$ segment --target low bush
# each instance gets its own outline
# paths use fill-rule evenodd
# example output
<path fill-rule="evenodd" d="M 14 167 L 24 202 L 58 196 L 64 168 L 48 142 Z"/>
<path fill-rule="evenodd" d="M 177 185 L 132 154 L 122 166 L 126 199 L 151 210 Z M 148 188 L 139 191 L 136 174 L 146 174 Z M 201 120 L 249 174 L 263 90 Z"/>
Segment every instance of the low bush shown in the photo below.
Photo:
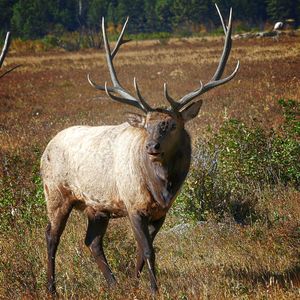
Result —
<path fill-rule="evenodd" d="M 272 187 L 283 185 L 299 190 L 300 186 L 300 146 L 299 142 L 300 132 L 300 103 L 292 100 L 280 100 L 279 103 L 283 109 L 284 121 L 280 129 L 267 132 L 258 125 L 248 126 L 241 121 L 234 119 L 227 120 L 216 134 L 206 141 L 200 140 L 196 143 L 193 162 L 189 175 L 177 200 L 173 212 L 184 219 L 205 220 L 211 215 L 219 219 L 229 216 L 239 222 L 247 223 L 264 218 L 259 213 L 256 206 L 260 197 L 263 197 L 263 191 Z"/>
<path fill-rule="evenodd" d="M 100 48 L 102 44 L 102 38 L 100 34 L 96 32 L 87 32 L 83 33 L 79 32 L 67 32 L 61 33 L 46 35 L 43 39 L 31 40 L 23 40 L 19 38 L 14 39 L 11 45 L 11 49 L 17 52 L 42 52 L 57 48 L 63 49 L 67 51 L 77 51 L 81 49 L 92 48 Z"/>
<path fill-rule="evenodd" d="M 39 168 L 40 152 L 35 149 L 31 149 L 31 156 L 26 156 L 20 153 L 13 154 L 1 153 L 0 168 L 0 173 L 4 173 L 0 178 L 0 213 L 1 217 L 0 228 L 0 232 L 4 232 L 10 228 L 23 224 L 32 226 L 35 225 L 44 224 L 46 219 L 45 208 L 45 203 L 42 183 L 39 172 Z M 26 153 L 30 153 L 28 150 Z"/>

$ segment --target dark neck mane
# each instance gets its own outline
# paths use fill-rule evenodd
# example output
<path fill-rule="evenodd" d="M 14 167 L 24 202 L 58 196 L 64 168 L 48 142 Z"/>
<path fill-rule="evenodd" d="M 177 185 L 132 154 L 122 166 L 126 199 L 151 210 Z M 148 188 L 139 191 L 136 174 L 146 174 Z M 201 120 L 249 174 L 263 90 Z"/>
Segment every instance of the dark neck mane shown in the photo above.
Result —
<path fill-rule="evenodd" d="M 160 162 L 152 162 L 149 158 L 148 154 L 145 151 L 145 146 L 142 151 L 143 155 L 143 159 L 145 171 L 146 181 L 147 187 L 155 201 L 159 203 L 163 207 L 169 207 L 171 204 L 174 197 L 182 185 L 185 179 L 188 172 L 190 166 L 191 154 L 191 145 L 190 138 L 187 132 L 184 129 L 183 131 L 179 146 L 173 154 L 168 157 L 166 161 Z"/>

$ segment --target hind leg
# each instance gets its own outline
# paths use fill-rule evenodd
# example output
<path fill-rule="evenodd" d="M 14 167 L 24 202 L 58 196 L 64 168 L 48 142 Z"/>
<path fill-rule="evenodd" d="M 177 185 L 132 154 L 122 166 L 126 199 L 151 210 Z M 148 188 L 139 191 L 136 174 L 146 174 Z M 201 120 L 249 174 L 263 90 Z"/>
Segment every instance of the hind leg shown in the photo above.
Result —
<path fill-rule="evenodd" d="M 52 294 L 56 294 L 55 273 L 55 259 L 56 253 L 60 240 L 60 238 L 64 230 L 67 221 L 72 209 L 72 205 L 69 201 L 65 200 L 62 205 L 58 206 L 58 197 L 61 197 L 61 193 L 51 194 L 56 196 L 56 198 L 51 197 L 48 191 L 47 197 L 47 201 L 48 211 L 50 221 L 47 226 L 45 234 L 46 238 L 48 259 L 47 284 L 48 292 Z M 51 199 L 57 200 L 52 202 L 51 203 Z M 51 204 L 55 204 L 55 206 L 51 206 Z"/>
<path fill-rule="evenodd" d="M 88 214 L 88 226 L 85 241 L 86 246 L 89 248 L 94 257 L 99 268 L 102 272 L 109 286 L 116 284 L 116 280 L 109 266 L 104 253 L 103 248 L 103 238 L 105 234 L 108 225 L 109 219 L 107 216 L 98 215 L 92 214 Z"/>

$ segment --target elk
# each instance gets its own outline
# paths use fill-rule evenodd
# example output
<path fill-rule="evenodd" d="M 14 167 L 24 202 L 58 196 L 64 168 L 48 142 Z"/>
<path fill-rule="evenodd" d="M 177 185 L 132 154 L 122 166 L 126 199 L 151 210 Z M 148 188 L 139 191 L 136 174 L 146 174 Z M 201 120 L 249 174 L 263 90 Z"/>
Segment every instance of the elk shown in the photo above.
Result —
<path fill-rule="evenodd" d="M 7 32 L 4 44 L 1 52 L 0 59 L 0 68 L 2 67 L 4 60 L 8 52 L 9 47 L 11 39 L 11 35 L 10 32 Z M 4 73 L 0 75 L 0 79 L 2 78 L 12 71 L 20 66 L 21 65 L 17 65 L 4 72 Z"/>
<path fill-rule="evenodd" d="M 123 88 L 117 77 L 113 61 L 121 45 L 129 41 L 123 38 L 128 19 L 128 17 L 112 52 L 108 42 L 104 18 L 102 18 L 102 30 L 107 63 L 113 86 L 98 85 L 88 76 L 89 83 L 98 90 L 105 91 L 107 95 L 115 101 L 132 106 L 141 110 L 143 114 L 129 113 L 127 122 L 116 126 L 77 126 L 68 128 L 58 133 L 48 144 L 41 158 L 41 170 L 49 220 L 46 230 L 46 237 L 48 257 L 48 292 L 56 294 L 55 279 L 55 257 L 59 242 L 69 216 L 73 208 L 81 210 L 86 214 L 88 222 L 85 243 L 89 248 L 110 287 L 117 283 L 104 254 L 102 242 L 110 219 L 128 216 L 137 244 L 137 261 L 134 276 L 139 277 L 145 264 L 149 272 L 151 291 L 155 294 L 158 290 L 155 271 L 155 255 L 153 245 L 154 239 L 164 222 L 166 215 L 177 195 L 188 173 L 191 159 L 191 142 L 189 134 L 185 129 L 185 123 L 197 116 L 203 100 L 194 100 L 209 90 L 228 82 L 237 74 L 239 62 L 232 74 L 221 80 L 231 49 L 232 11 L 231 9 L 227 27 L 217 6 L 225 35 L 224 49 L 216 71 L 211 80 L 204 85 L 200 81 L 200 86 L 178 100 L 174 99 L 169 95 L 166 82 L 164 86 L 164 95 L 170 106 L 169 108 L 152 108 L 142 96 L 135 78 L 133 82 L 136 93 L 136 98 Z"/>

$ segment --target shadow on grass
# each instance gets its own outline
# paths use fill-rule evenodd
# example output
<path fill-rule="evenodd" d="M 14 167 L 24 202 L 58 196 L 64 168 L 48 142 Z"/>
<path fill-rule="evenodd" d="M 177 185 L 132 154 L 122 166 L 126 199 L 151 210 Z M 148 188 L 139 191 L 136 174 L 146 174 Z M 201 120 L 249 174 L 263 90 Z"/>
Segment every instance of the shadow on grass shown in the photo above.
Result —
<path fill-rule="evenodd" d="M 297 265 L 282 272 L 257 272 L 241 270 L 235 270 L 229 275 L 232 277 L 236 277 L 236 279 L 242 280 L 251 281 L 253 285 L 259 285 L 261 284 L 267 287 L 270 287 L 275 285 L 281 288 L 294 287 L 300 287 L 300 265 Z"/>

